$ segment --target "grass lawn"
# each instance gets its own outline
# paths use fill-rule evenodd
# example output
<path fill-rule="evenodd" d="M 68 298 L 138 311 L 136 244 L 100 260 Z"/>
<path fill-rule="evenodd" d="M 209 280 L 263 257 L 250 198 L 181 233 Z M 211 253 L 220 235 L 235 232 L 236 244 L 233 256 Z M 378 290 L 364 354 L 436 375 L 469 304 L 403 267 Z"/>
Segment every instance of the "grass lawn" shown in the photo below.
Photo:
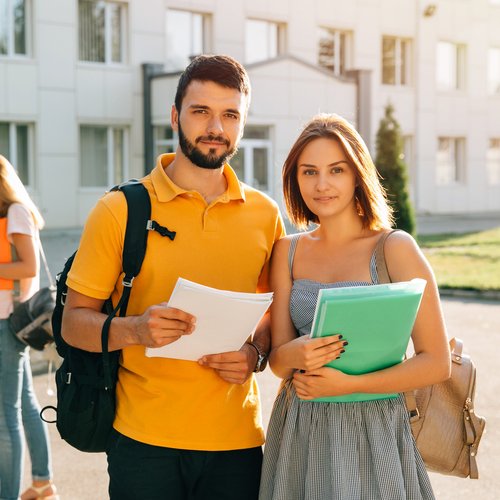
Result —
<path fill-rule="evenodd" d="M 494 229 L 480 232 L 461 234 L 422 235 L 417 238 L 420 245 L 433 268 L 440 288 L 456 288 L 474 290 L 500 290 L 500 227 Z"/>

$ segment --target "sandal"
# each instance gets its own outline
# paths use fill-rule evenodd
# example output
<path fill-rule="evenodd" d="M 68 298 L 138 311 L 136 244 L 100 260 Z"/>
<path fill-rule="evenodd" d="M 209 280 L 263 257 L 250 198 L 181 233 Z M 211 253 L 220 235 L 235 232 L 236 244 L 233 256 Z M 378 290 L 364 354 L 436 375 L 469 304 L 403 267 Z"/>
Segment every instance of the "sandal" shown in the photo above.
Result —
<path fill-rule="evenodd" d="M 60 500 L 60 498 L 57 494 L 57 490 L 54 484 L 49 483 L 39 487 L 32 485 L 21 495 L 20 500 Z M 51 493 L 47 491 L 51 489 Z M 43 493 L 48 492 L 45 494 Z"/>

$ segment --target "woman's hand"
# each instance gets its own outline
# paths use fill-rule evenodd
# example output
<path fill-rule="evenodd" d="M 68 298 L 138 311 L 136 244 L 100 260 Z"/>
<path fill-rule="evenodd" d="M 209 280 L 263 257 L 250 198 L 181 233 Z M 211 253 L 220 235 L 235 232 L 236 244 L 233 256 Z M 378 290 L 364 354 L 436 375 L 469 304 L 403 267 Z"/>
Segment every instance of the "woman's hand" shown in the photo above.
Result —
<path fill-rule="evenodd" d="M 328 367 L 324 367 L 314 370 L 303 372 L 295 372 L 293 376 L 293 382 L 298 398 L 305 400 L 309 400 L 321 397 L 336 396 L 352 393 L 351 386 L 352 376 L 346 374 L 336 369 Z"/>
<path fill-rule="evenodd" d="M 310 371 L 322 367 L 329 362 L 339 357 L 344 352 L 344 348 L 348 343 L 342 340 L 342 335 L 336 335 L 312 339 L 309 335 L 304 335 L 284 344 L 279 347 L 280 357 L 287 366 L 294 369 L 305 370 Z"/>

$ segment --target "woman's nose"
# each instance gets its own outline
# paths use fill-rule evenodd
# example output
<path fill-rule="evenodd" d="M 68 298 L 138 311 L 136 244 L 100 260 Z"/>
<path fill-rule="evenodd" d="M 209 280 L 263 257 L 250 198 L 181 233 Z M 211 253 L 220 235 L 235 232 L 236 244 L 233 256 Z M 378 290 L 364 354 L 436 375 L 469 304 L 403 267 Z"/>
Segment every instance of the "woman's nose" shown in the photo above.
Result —
<path fill-rule="evenodd" d="M 328 181 L 326 176 L 321 173 L 319 173 L 316 177 L 316 190 L 319 191 L 324 191 L 328 189 L 329 187 Z"/>

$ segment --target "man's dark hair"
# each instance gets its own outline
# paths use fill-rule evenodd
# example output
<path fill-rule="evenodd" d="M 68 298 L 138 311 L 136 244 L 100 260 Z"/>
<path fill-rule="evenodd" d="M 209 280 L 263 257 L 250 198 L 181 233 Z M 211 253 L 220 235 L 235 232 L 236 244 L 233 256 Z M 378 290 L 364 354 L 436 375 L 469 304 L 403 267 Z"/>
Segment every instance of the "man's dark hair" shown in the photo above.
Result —
<path fill-rule="evenodd" d="M 250 98 L 250 84 L 248 75 L 242 65 L 230 56 L 222 55 L 201 55 L 194 58 L 181 75 L 178 84 L 175 99 L 175 106 L 178 112 L 180 112 L 183 99 L 190 83 L 194 80 L 203 81 L 201 82 L 210 81 L 225 87 L 236 89 L 247 97 L 247 109 L 248 109 Z"/>

